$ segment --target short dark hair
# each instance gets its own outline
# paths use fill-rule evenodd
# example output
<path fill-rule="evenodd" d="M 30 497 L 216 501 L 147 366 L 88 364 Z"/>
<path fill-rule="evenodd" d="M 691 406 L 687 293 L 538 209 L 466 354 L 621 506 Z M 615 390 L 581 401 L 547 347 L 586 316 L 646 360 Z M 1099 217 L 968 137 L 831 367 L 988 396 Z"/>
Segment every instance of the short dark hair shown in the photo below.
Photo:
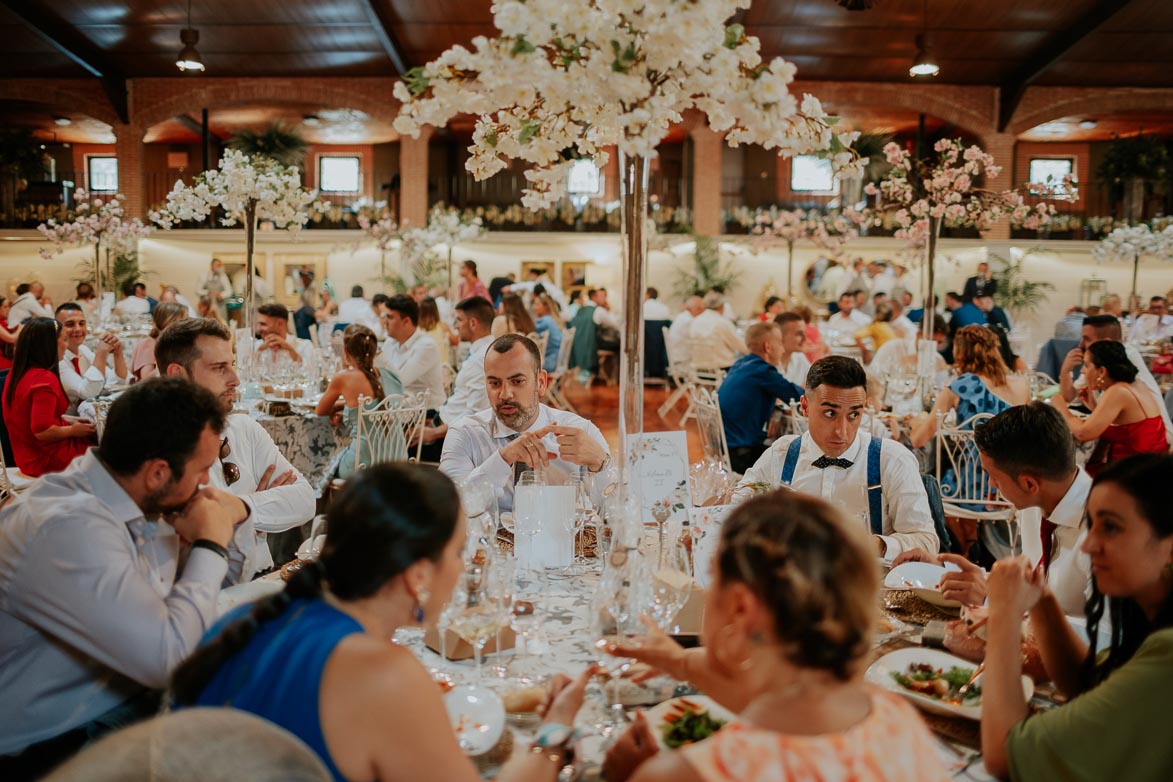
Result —
<path fill-rule="evenodd" d="M 646 293 L 650 299 L 657 299 L 659 295 L 658 290 L 653 287 L 648 287 Z"/>
<path fill-rule="evenodd" d="M 209 391 L 193 383 L 177 378 L 154 378 L 133 385 L 111 405 L 97 455 L 109 470 L 119 476 L 130 476 L 137 472 L 144 463 L 156 459 L 165 459 L 175 479 L 181 477 L 205 427 L 210 427 L 218 434 L 224 430 L 226 419 L 220 401 Z"/>
<path fill-rule="evenodd" d="M 1122 331 L 1119 320 L 1113 315 L 1109 314 L 1100 314 L 1085 317 L 1082 322 L 1082 326 L 1090 326 L 1095 329 L 1100 337 L 1117 341 L 1122 341 Z"/>
<path fill-rule="evenodd" d="M 200 356 L 196 343 L 200 335 L 231 341 L 231 335 L 227 326 L 214 318 L 185 318 L 172 323 L 162 330 L 156 339 L 154 355 L 158 372 L 164 376 L 170 364 L 178 364 L 188 371 L 190 367 Z"/>
<path fill-rule="evenodd" d="M 780 297 L 772 295 L 765 300 L 764 306 L 764 310 L 768 311 L 770 307 L 771 307 L 776 303 L 783 301 Z"/>
<path fill-rule="evenodd" d="M 467 316 L 477 321 L 487 328 L 491 327 L 495 314 L 492 304 L 485 298 L 478 296 L 473 296 L 456 303 L 455 309 L 462 312 Z"/>
<path fill-rule="evenodd" d="M 1110 340 L 1102 340 L 1089 345 L 1088 352 L 1094 364 L 1106 370 L 1109 377 L 1116 382 L 1132 383 L 1136 378 L 1139 371 L 1129 358 L 1125 347 L 1123 343 Z"/>
<path fill-rule="evenodd" d="M 351 291 L 351 298 L 362 298 L 364 294 L 363 286 L 359 285 L 353 285 Z"/>
<path fill-rule="evenodd" d="M 15 292 L 17 296 L 23 295 L 31 290 L 31 285 L 28 283 L 21 283 L 16 287 Z"/>
<path fill-rule="evenodd" d="M 542 369 L 542 357 L 536 344 L 529 338 L 521 334 L 511 333 L 502 336 L 493 341 L 489 349 L 499 354 L 506 354 L 519 344 L 529 353 L 534 362 L 535 374 Z"/>
<path fill-rule="evenodd" d="M 820 359 L 812 364 L 807 374 L 806 383 L 807 393 L 823 384 L 841 389 L 853 389 L 859 387 L 867 388 L 867 375 L 861 364 L 853 358 L 837 355 L 831 355 Z"/>
<path fill-rule="evenodd" d="M 586 291 L 586 295 L 588 299 L 592 298 L 597 293 L 598 289 L 590 288 Z"/>
<path fill-rule="evenodd" d="M 129 282 L 122 285 L 122 292 L 124 296 L 129 297 L 133 295 L 137 287 L 136 283 Z"/>
<path fill-rule="evenodd" d="M 1012 407 L 974 427 L 974 441 L 979 451 L 994 461 L 999 469 L 1016 479 L 1024 472 L 1033 473 L 1050 480 L 1064 480 L 1076 470 L 1074 438 L 1063 417 L 1056 409 L 1040 401 L 1036 401 L 1029 404 Z"/>
<path fill-rule="evenodd" d="M 1156 302 L 1160 302 L 1164 303 L 1166 300 L 1164 296 L 1156 295 L 1157 296 L 1152 296 L 1150 300 L 1150 304 Z"/>
<path fill-rule="evenodd" d="M 404 294 L 398 294 L 386 300 L 385 305 L 386 309 L 398 313 L 400 316 L 410 320 L 413 325 L 418 325 L 419 319 L 419 305 L 411 296 Z"/>
<path fill-rule="evenodd" d="M 932 321 L 932 333 L 946 335 L 948 334 L 948 325 L 943 316 L 934 313 Z"/>
<path fill-rule="evenodd" d="M 856 293 L 857 292 L 853 290 L 845 291 L 839 295 L 840 300 L 845 297 L 849 297 L 854 298 Z"/>
<path fill-rule="evenodd" d="M 146 285 L 141 282 L 135 282 L 133 285 L 133 290 L 137 291 L 140 288 L 146 291 Z"/>
<path fill-rule="evenodd" d="M 277 318 L 283 320 L 288 320 L 289 312 L 286 306 L 278 302 L 272 302 L 261 305 L 257 310 L 258 314 Z"/>
<path fill-rule="evenodd" d="M 71 301 L 67 301 L 57 306 L 54 313 L 57 317 L 64 311 L 75 311 L 84 312 L 83 308 L 77 302 Z"/>
<path fill-rule="evenodd" d="M 372 296 L 371 302 L 372 306 L 376 306 L 380 304 L 386 304 L 390 298 L 387 294 L 383 293 L 377 293 Z"/>
<path fill-rule="evenodd" d="M 773 322 L 780 326 L 784 326 L 786 323 L 797 322 L 805 324 L 803 317 L 797 312 L 791 311 L 781 313 L 774 317 Z M 767 308 L 769 307 L 769 303 L 767 303 Z"/>
<path fill-rule="evenodd" d="M 962 296 L 954 291 L 948 291 L 944 294 L 944 298 L 951 298 L 958 301 L 962 301 Z"/>

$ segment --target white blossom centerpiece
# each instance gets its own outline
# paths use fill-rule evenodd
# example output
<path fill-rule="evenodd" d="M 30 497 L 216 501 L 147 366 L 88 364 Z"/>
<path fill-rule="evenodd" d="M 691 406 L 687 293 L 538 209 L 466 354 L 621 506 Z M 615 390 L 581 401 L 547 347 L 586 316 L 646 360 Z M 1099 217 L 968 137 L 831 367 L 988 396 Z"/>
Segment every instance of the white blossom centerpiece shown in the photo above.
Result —
<path fill-rule="evenodd" d="M 1134 310 L 1139 307 L 1138 292 L 1138 275 L 1141 256 L 1152 256 L 1169 260 L 1173 259 L 1173 226 L 1169 226 L 1160 232 L 1155 232 L 1146 224 L 1132 226 L 1122 226 L 1114 229 L 1093 248 L 1093 254 L 1098 262 L 1114 262 L 1131 261 L 1133 265 L 1132 286 L 1129 309 Z"/>
<path fill-rule="evenodd" d="M 437 205 L 429 212 L 427 226 L 404 229 L 400 234 L 402 241 L 401 256 L 406 264 L 418 269 L 438 252 L 446 252 L 447 280 L 450 296 L 454 296 L 453 287 L 452 254 L 458 244 L 474 240 L 485 233 L 481 217 L 462 212 L 454 208 L 446 209 Z"/>
<path fill-rule="evenodd" d="M 93 282 L 98 304 L 97 318 L 100 324 L 102 318 L 103 278 L 101 262 L 104 253 L 106 264 L 106 281 L 110 281 L 112 273 L 111 258 L 137 251 L 138 240 L 149 236 L 154 229 L 137 218 L 124 219 L 123 195 L 117 194 L 104 198 L 93 195 L 80 187 L 75 192 L 75 216 L 72 221 L 61 223 L 52 218 L 38 226 L 38 231 L 53 244 L 53 248 L 40 248 L 40 255 L 46 259 L 63 252 L 66 247 L 90 244 L 94 246 Z"/>
<path fill-rule="evenodd" d="M 501 0 L 492 6 L 497 38 L 475 37 L 471 49 L 456 45 L 429 64 L 412 70 L 394 88 L 403 105 L 394 127 L 401 133 L 417 135 L 424 125 L 443 126 L 459 113 L 477 116 L 467 169 L 479 180 L 502 170 L 510 159 L 527 162 L 522 203 L 531 208 L 545 207 L 565 195 L 572 162 L 587 157 L 604 166 L 611 145 L 620 152 L 625 320 L 621 340 L 620 452 L 628 456 L 627 437 L 642 431 L 642 298 L 647 250 L 648 162 L 672 125 L 694 110 L 707 116 L 709 126 L 732 145 L 755 143 L 783 154 L 816 153 L 827 156 L 841 173 L 858 168 L 858 158 L 850 147 L 857 134 L 837 131 L 816 97 L 791 95 L 795 66 L 779 58 L 763 62 L 759 41 L 730 19 L 751 0 Z"/>
<path fill-rule="evenodd" d="M 762 246 L 785 245 L 788 253 L 787 280 L 787 297 L 790 302 L 794 302 L 793 285 L 793 266 L 794 248 L 797 242 L 807 239 L 835 259 L 839 257 L 848 241 L 858 233 L 859 215 L 850 208 L 840 213 L 825 213 L 815 210 L 781 210 L 772 208 L 758 214 L 751 229 L 753 245 Z"/>
<path fill-rule="evenodd" d="M 170 229 L 183 222 L 200 221 L 217 211 L 221 225 L 229 226 L 242 224 L 246 232 L 246 269 L 245 300 L 243 308 L 245 333 L 252 336 L 255 231 L 259 220 L 269 221 L 277 227 L 296 232 L 309 221 L 311 205 L 317 200 L 317 192 L 303 188 L 298 168 L 282 165 L 264 156 L 248 156 L 236 150 L 226 149 L 217 167 L 198 175 L 190 185 L 179 180 L 168 194 L 166 204 L 161 210 L 149 212 L 150 219 L 164 229 Z"/>

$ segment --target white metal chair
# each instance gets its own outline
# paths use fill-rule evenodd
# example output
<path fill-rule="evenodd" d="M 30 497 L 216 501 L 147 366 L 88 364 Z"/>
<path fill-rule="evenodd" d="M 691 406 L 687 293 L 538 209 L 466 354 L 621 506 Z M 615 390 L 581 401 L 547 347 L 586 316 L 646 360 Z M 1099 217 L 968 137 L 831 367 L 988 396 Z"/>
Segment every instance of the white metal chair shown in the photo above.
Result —
<path fill-rule="evenodd" d="M 570 326 L 563 333 L 554 372 L 550 374 L 550 382 L 547 391 L 547 396 L 551 406 L 565 411 L 576 412 L 574 406 L 570 403 L 565 394 L 564 386 L 571 374 L 569 370 L 569 362 L 576 329 Z"/>
<path fill-rule="evenodd" d="M 722 464 L 727 471 L 733 472 L 716 389 L 694 383 L 689 385 L 690 408 L 697 422 L 701 442 L 705 459 Z"/>
<path fill-rule="evenodd" d="M 16 467 L 7 467 L 2 450 L 0 448 L 0 508 L 18 494 L 28 488 L 35 479 L 24 474 Z"/>
<path fill-rule="evenodd" d="M 670 379 L 675 387 L 673 391 L 658 409 L 658 415 L 663 418 L 676 407 L 679 400 L 688 396 L 688 374 L 690 370 L 690 366 L 688 362 L 680 360 L 674 353 L 669 336 L 669 327 L 662 327 L 663 336 L 669 362 L 668 373 Z"/>
<path fill-rule="evenodd" d="M 1015 508 L 991 483 L 988 475 L 981 465 L 978 450 L 974 442 L 974 426 L 994 417 L 990 414 L 978 414 L 959 424 L 948 424 L 945 414 L 938 414 L 936 436 L 936 467 L 935 476 L 940 486 L 943 506 L 947 515 L 981 521 L 1007 521 L 1015 515 Z M 953 471 L 954 480 L 948 483 L 944 478 L 949 469 Z"/>
<path fill-rule="evenodd" d="M 111 405 L 113 400 L 100 398 L 93 400 L 95 432 L 97 440 L 101 441 Z"/>
<path fill-rule="evenodd" d="M 725 374 L 724 370 L 720 368 L 694 366 L 689 370 L 687 382 L 690 404 L 681 418 L 681 425 L 685 424 L 690 417 L 695 417 L 695 412 L 692 404 L 693 398 L 692 387 L 705 388 L 716 394 L 724 380 Z"/>
<path fill-rule="evenodd" d="M 809 420 L 802 412 L 798 402 L 794 400 L 783 413 L 782 418 L 782 426 L 779 436 L 795 435 L 800 436 L 806 433 L 809 428 Z"/>
<path fill-rule="evenodd" d="M 457 370 L 451 363 L 443 362 L 441 364 L 445 397 L 451 396 L 454 387 Z"/>
<path fill-rule="evenodd" d="M 419 393 L 412 395 L 390 395 L 372 408 L 365 407 L 369 399 L 360 396 L 355 451 L 356 471 L 376 464 L 400 461 L 419 461 L 422 447 L 422 434 L 425 422 L 426 410 L 424 394 Z M 414 458 L 410 453 L 413 441 L 416 445 Z"/>

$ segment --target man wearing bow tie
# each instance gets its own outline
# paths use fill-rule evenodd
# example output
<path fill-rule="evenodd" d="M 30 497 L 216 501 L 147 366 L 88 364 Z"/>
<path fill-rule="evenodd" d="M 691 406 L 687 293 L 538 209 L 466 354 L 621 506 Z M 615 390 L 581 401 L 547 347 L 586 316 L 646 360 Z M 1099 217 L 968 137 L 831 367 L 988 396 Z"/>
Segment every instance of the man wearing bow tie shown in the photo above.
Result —
<path fill-rule="evenodd" d="M 861 364 L 846 356 L 828 356 L 814 363 L 807 375 L 806 391 L 799 404 L 809 421 L 809 431 L 800 437 L 792 435 L 779 438 L 743 477 L 742 486 L 753 483 L 785 484 L 798 491 L 820 497 L 835 505 L 850 519 L 871 530 L 879 555 L 887 562 L 907 549 L 916 548 L 937 552 L 939 545 L 917 461 L 911 451 L 892 439 L 876 439 L 860 428 L 867 399 L 867 377 Z"/>

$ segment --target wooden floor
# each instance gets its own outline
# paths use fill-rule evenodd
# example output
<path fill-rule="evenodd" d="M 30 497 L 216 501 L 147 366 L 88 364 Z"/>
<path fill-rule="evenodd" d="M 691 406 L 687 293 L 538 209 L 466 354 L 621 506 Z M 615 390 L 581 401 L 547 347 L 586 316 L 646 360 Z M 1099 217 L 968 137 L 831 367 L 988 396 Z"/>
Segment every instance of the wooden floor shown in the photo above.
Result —
<path fill-rule="evenodd" d="M 610 445 L 613 452 L 617 451 L 619 439 L 619 386 L 609 386 L 597 382 L 588 389 L 577 383 L 571 383 L 566 388 L 566 395 L 576 409 L 577 413 L 591 421 L 599 428 Z M 659 416 L 658 409 L 672 391 L 661 386 L 648 385 L 644 390 L 644 432 L 686 430 L 688 435 L 690 464 L 702 459 L 703 454 L 695 421 L 690 419 L 686 426 L 680 426 L 680 419 L 687 406 L 687 399 L 683 398 L 679 400 L 674 410 L 670 411 L 664 419 Z"/>

